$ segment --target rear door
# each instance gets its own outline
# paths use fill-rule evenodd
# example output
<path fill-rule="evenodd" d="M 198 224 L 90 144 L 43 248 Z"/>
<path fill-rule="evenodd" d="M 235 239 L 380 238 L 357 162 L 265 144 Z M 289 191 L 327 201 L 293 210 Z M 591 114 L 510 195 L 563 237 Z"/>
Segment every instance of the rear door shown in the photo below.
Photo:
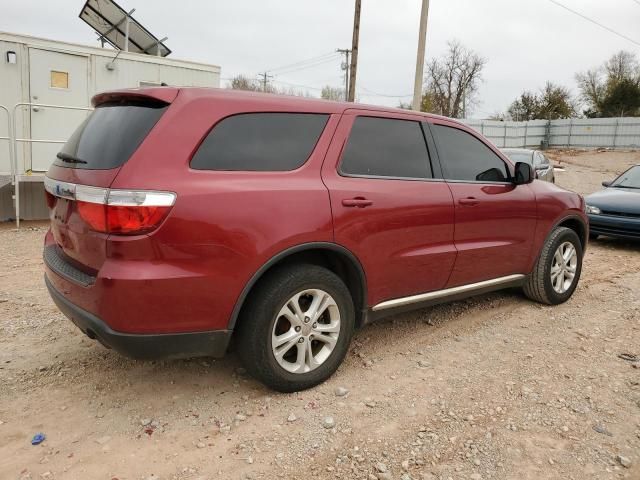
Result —
<path fill-rule="evenodd" d="M 342 118 L 322 169 L 323 179 L 330 192 L 336 242 L 351 250 L 363 264 L 366 273 L 370 306 L 383 301 L 440 289 L 445 285 L 457 254 L 453 242 L 454 213 L 451 193 L 446 183 L 441 180 L 439 168 L 432 168 L 420 116 L 408 114 L 384 114 L 368 111 L 348 110 Z"/>
<path fill-rule="evenodd" d="M 66 256 L 80 268 L 84 267 L 91 272 L 100 268 L 106 256 L 106 234 L 94 231 L 88 226 L 101 212 L 94 206 L 105 198 L 91 198 L 86 192 L 81 200 L 76 194 L 76 186 L 97 187 L 95 195 L 104 195 L 104 189 L 111 185 L 121 167 L 135 152 L 167 108 L 167 104 L 153 99 L 138 99 L 128 100 L 124 98 L 117 101 L 98 105 L 88 118 L 79 126 L 59 152 L 52 155 L 55 160 L 47 173 L 45 184 L 50 208 L 51 230 L 56 243 Z"/>
<path fill-rule="evenodd" d="M 510 181 L 512 176 L 511 167 L 480 137 L 454 123 L 435 119 L 430 125 L 445 178 L 451 190 L 455 206 L 455 243 L 458 253 L 447 287 L 458 286 L 515 274 L 525 274 L 529 263 L 536 224 L 537 212 L 535 196 L 528 184 L 517 186 Z"/>

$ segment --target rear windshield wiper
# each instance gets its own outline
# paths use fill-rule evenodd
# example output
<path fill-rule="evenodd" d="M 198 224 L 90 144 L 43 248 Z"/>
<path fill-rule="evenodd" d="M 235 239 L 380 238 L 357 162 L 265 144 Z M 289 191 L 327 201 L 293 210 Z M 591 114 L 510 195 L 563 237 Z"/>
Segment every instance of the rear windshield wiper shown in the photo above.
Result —
<path fill-rule="evenodd" d="M 636 189 L 640 189 L 640 187 L 633 186 L 629 185 L 618 184 L 616 185 L 611 185 L 612 188 L 625 188 Z"/>
<path fill-rule="evenodd" d="M 81 164 L 87 164 L 88 162 L 86 161 L 69 154 L 62 152 L 58 152 L 56 155 L 57 158 L 63 161 L 68 163 Z"/>

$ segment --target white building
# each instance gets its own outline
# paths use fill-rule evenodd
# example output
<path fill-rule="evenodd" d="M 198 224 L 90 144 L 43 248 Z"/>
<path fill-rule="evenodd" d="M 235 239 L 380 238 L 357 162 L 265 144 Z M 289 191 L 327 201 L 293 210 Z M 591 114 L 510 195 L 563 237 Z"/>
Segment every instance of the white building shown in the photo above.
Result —
<path fill-rule="evenodd" d="M 86 116 L 91 106 L 90 99 L 94 94 L 108 90 L 166 84 L 170 85 L 220 87 L 220 67 L 216 66 L 155 56 L 61 42 L 21 35 L 0 32 L 0 221 L 15 218 L 15 195 L 19 195 L 20 219 L 39 219 L 47 217 L 43 186 L 43 177 L 61 146 Z M 16 127 L 11 142 L 12 123 Z"/>

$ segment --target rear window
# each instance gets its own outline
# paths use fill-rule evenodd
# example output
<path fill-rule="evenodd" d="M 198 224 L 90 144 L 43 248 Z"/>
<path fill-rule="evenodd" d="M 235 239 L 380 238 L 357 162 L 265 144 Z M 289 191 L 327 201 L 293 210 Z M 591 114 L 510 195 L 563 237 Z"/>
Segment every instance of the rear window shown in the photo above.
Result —
<path fill-rule="evenodd" d="M 328 120 L 328 115 L 320 114 L 275 113 L 249 113 L 228 117 L 219 122 L 205 138 L 191 161 L 191 168 L 202 170 L 243 171 L 290 171 L 302 166 L 310 156 Z"/>
<path fill-rule="evenodd" d="M 420 123 L 415 121 L 362 116 L 355 119 L 342 159 L 340 169 L 341 173 L 348 175 L 355 175 L 398 178 L 432 178 L 430 161 L 424 135 Z"/>
<path fill-rule="evenodd" d="M 91 114 L 76 130 L 64 146 L 55 161 L 54 165 L 83 169 L 110 169 L 120 167 L 129 159 L 145 138 L 167 108 L 166 104 L 148 103 L 107 103 L 97 107 Z"/>

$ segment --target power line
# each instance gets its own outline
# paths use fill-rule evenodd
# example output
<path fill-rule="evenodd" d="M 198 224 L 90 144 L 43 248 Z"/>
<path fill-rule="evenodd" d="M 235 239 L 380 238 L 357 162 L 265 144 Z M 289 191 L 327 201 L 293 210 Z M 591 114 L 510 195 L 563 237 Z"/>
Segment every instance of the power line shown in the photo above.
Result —
<path fill-rule="evenodd" d="M 299 65 L 317 61 L 331 56 L 336 56 L 336 52 L 332 51 L 315 57 L 313 57 L 295 62 L 271 69 L 265 69 L 270 72 L 275 72 L 281 70 L 286 70 L 295 67 L 299 66 Z"/>
<path fill-rule="evenodd" d="M 618 32 L 607 26 L 602 24 L 597 21 L 578 12 L 560 3 L 555 0 L 548 0 L 552 3 L 574 14 L 579 16 L 584 19 L 622 38 L 635 44 L 636 45 L 640 46 L 640 43 L 633 39 L 623 34 Z M 633 1 L 640 3 L 636 0 Z"/>
<path fill-rule="evenodd" d="M 337 53 L 334 53 L 334 56 L 303 65 L 297 67 L 284 70 L 281 70 L 274 72 L 277 75 L 287 74 L 316 67 L 328 63 L 336 61 L 339 57 Z"/>

